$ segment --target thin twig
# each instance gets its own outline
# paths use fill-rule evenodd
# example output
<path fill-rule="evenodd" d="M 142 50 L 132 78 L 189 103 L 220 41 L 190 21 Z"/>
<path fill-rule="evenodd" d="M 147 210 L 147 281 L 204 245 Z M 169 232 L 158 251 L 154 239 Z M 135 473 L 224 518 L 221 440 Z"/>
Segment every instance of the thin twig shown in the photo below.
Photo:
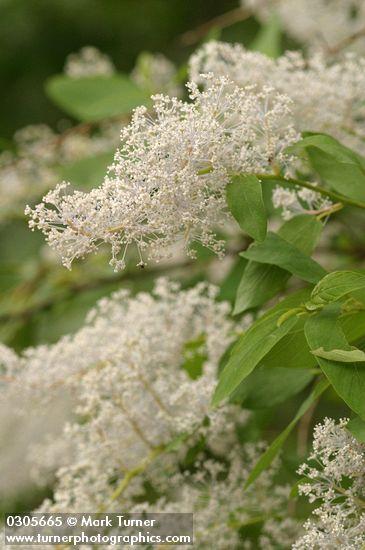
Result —
<path fill-rule="evenodd" d="M 193 264 L 193 260 L 186 260 L 186 261 L 170 266 L 152 268 L 148 270 L 139 270 L 133 273 L 122 273 L 116 276 L 105 276 L 86 282 L 72 283 L 66 288 L 58 293 L 38 302 L 32 306 L 16 311 L 7 312 L 0 315 L 0 323 L 18 320 L 27 320 L 36 314 L 51 307 L 64 299 L 68 299 L 77 294 L 83 292 L 96 289 L 100 287 L 114 284 L 123 281 L 133 281 L 140 278 L 143 278 L 149 275 L 154 275 L 166 270 L 171 270 L 189 267 Z"/>
<path fill-rule="evenodd" d="M 309 182 L 293 178 L 287 178 L 273 174 L 255 174 L 259 179 L 265 181 L 279 181 L 291 185 L 307 188 L 333 200 L 338 203 L 341 203 L 360 208 L 365 209 L 365 203 L 363 202 L 354 200 L 313 184 Z"/>
<path fill-rule="evenodd" d="M 363 27 L 341 41 L 336 45 L 332 47 L 328 46 L 326 50 L 326 53 L 330 55 L 335 55 L 348 46 L 349 46 L 355 41 L 359 38 L 365 36 L 365 27 Z"/>
<path fill-rule="evenodd" d="M 52 307 L 57 304 L 74 296 L 80 293 L 106 286 L 122 282 L 133 282 L 140 279 L 158 275 L 162 273 L 194 267 L 201 268 L 203 262 L 200 263 L 195 260 L 187 258 L 186 260 L 170 265 L 152 267 L 148 269 L 140 269 L 130 273 L 122 272 L 117 275 L 106 276 L 87 281 L 70 283 L 66 288 L 62 289 L 57 293 L 28 307 L 21 309 L 0 314 L 0 323 L 22 320 L 24 321 L 28 320 L 37 314 Z M 234 256 L 243 250 L 249 241 L 244 241 L 240 247 L 234 248 L 227 250 L 227 256 Z"/>
<path fill-rule="evenodd" d="M 190 46 L 198 42 L 212 29 L 216 27 L 223 28 L 233 25 L 235 23 L 245 20 L 251 16 L 251 12 L 245 8 L 239 7 L 215 17 L 192 30 L 190 30 L 182 34 L 178 39 L 179 44 L 183 46 Z"/>
<path fill-rule="evenodd" d="M 310 426 L 312 421 L 313 415 L 318 403 L 316 400 L 308 410 L 303 416 L 300 421 L 298 428 L 297 437 L 297 451 L 298 455 L 305 455 L 307 452 L 308 443 Z"/>

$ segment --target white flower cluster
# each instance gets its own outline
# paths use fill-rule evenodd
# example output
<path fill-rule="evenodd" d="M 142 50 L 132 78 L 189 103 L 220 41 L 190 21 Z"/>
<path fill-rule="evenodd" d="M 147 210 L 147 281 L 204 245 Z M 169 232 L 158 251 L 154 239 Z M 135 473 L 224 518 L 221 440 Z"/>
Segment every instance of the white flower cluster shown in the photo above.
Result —
<path fill-rule="evenodd" d="M 319 506 L 313 512 L 315 519 L 309 520 L 305 523 L 306 534 L 301 537 L 292 548 L 296 550 L 331 550 L 335 548 L 350 550 L 361 550 L 365 544 L 365 446 L 357 441 L 346 428 L 349 419 L 342 419 L 337 423 L 332 419 L 326 418 L 322 424 L 317 425 L 314 431 L 313 451 L 309 458 L 309 464 L 303 464 L 299 470 L 299 474 L 308 478 L 308 482 L 299 486 L 300 493 L 308 498 L 310 502 L 318 502 Z"/>
<path fill-rule="evenodd" d="M 299 52 L 291 51 L 275 60 L 257 52 L 250 52 L 240 45 L 212 41 L 207 43 L 190 58 L 190 79 L 207 86 L 207 82 L 200 77 L 201 73 L 212 72 L 217 77 L 224 75 L 240 86 L 255 85 L 261 89 L 269 83 L 276 90 L 292 99 L 292 112 L 295 125 L 298 131 L 311 131 L 328 133 L 364 154 L 365 122 L 364 90 L 365 86 L 365 59 L 348 53 L 343 59 L 333 62 L 329 61 L 319 53 L 306 58 Z"/>
<path fill-rule="evenodd" d="M 110 58 L 106 55 L 100 52 L 97 48 L 90 46 L 84 46 L 79 52 L 70 54 L 66 60 L 64 71 L 67 75 L 73 78 L 79 78 L 93 76 L 110 76 L 115 72 L 115 68 Z"/>
<path fill-rule="evenodd" d="M 112 298 L 100 301 L 97 307 L 89 316 L 88 323 L 73 336 L 62 338 L 57 344 L 29 349 L 17 361 L 10 351 L 3 355 L 4 366 L 2 400 L 6 404 L 19 402 L 19 412 L 12 407 L 8 407 L 13 425 L 15 414 L 31 417 L 33 405 L 38 404 L 36 410 L 64 398 L 72 402 L 71 418 L 76 415 L 82 422 L 75 422 L 66 427 L 63 440 L 67 449 L 72 442 L 71 472 L 81 471 L 86 462 L 90 462 L 89 476 L 96 475 L 93 468 L 100 468 L 100 483 L 108 477 L 113 469 L 125 471 L 144 459 L 151 450 L 168 443 L 179 433 L 192 430 L 209 412 L 209 404 L 215 384 L 218 359 L 234 336 L 231 323 L 226 318 L 229 308 L 228 304 L 213 302 L 217 289 L 202 284 L 193 289 L 179 292 L 177 285 L 159 279 L 153 296 L 143 293 L 134 298 L 129 297 L 126 291 L 117 292 Z M 62 498 L 86 499 L 88 488 L 84 478 L 85 487 L 79 489 L 75 479 L 72 487 L 67 487 Z M 203 372 L 199 378 L 193 380 L 184 368 L 184 363 L 195 358 Z M 50 467 L 50 445 L 47 440 L 48 451 L 36 453 L 41 463 L 44 458 Z M 89 497 L 102 499 L 108 489 L 108 483 L 97 498 L 97 488 L 89 488 L 96 493 Z M 9 418 L 2 416 L 1 421 L 6 431 L 9 424 Z M 59 450 L 61 437 L 57 436 L 56 445 Z M 59 453 L 64 462 L 67 451 Z M 98 445 L 97 457 L 94 445 Z M 67 482 L 64 475 L 62 484 Z"/>
<path fill-rule="evenodd" d="M 289 517 L 288 506 L 290 487 L 273 484 L 279 465 L 278 461 L 273 465 L 248 489 L 243 489 L 252 467 L 266 447 L 263 443 L 239 445 L 236 434 L 238 410 L 220 411 L 220 422 L 213 427 L 207 429 L 205 435 L 205 449 L 197 455 L 192 468 L 178 470 L 172 461 L 170 472 L 165 463 L 158 464 L 147 471 L 146 478 L 162 497 L 154 504 L 154 509 L 163 513 L 194 512 L 194 547 L 200 550 L 209 550 L 213 548 L 228 550 L 243 548 L 247 550 L 273 550 L 277 548 L 289 548 L 297 536 L 300 529 L 299 523 Z M 258 533 L 257 538 L 246 534 L 243 529 L 256 524 Z M 143 503 L 135 507 L 135 511 L 147 511 L 151 509 L 151 504 Z M 213 440 L 219 438 L 220 444 L 218 454 Z M 177 546 L 178 550 L 183 550 L 184 546 Z M 213 453 L 214 457 L 206 455 Z"/>
<path fill-rule="evenodd" d="M 81 127 L 71 128 L 60 134 L 43 124 L 25 126 L 14 134 L 15 152 L 5 151 L 0 154 L 0 219 L 23 208 L 27 200 L 38 199 L 42 194 L 55 186 L 60 180 L 58 169 L 65 164 L 95 155 L 115 150 L 120 140 L 120 129 L 125 123 L 124 119 L 103 120 L 96 128 Z M 149 93 L 162 92 L 177 96 L 181 95 L 181 90 L 177 83 L 174 65 L 161 54 L 152 54 L 144 53 L 132 74 L 133 79 Z M 67 59 L 65 71 L 70 76 L 77 77 L 101 74 L 107 75 L 114 73 L 114 67 L 109 59 L 93 47 L 85 47 L 77 54 L 71 54 Z"/>
<path fill-rule="evenodd" d="M 114 122 L 102 122 L 98 130 L 92 135 L 83 128 L 66 130 L 64 134 L 57 134 L 52 129 L 45 125 L 31 125 L 17 131 L 14 137 L 18 153 L 20 157 L 32 158 L 39 161 L 49 162 L 51 164 L 74 161 L 82 157 L 91 156 L 109 150 L 114 144 L 119 135 L 121 122 L 117 121 Z"/>
<path fill-rule="evenodd" d="M 296 522 L 287 518 L 288 487 L 272 486 L 277 464 L 264 473 L 252 488 L 244 492 L 243 485 L 254 463 L 263 450 L 262 444 L 240 444 L 238 434 L 247 420 L 248 413 L 235 404 L 212 410 L 209 406 L 220 356 L 234 336 L 231 322 L 227 320 L 228 304 L 214 303 L 216 289 L 205 284 L 181 292 L 177 285 L 162 279 L 157 282 L 153 295 L 142 293 L 132 299 L 124 290 L 100 302 L 89 318 L 88 324 L 72 337 L 63 338 L 58 344 L 30 349 L 20 358 L 5 348 L 1 350 L 3 374 L 2 400 L 14 403 L 10 413 L 1 416 L 1 429 L 9 425 L 10 414 L 13 437 L 19 445 L 25 445 L 33 474 L 38 482 L 47 483 L 51 472 L 57 472 L 53 499 L 44 501 L 37 510 L 44 512 L 124 511 L 195 512 L 196 547 L 202 550 L 218 546 L 221 550 L 240 547 L 240 528 L 258 521 L 260 536 L 256 545 L 246 540 L 243 548 L 275 549 L 279 543 L 285 546 L 293 541 L 298 530 Z M 70 410 L 63 428 L 41 440 L 36 436 L 40 417 L 48 427 L 49 421 L 38 414 L 42 406 L 49 416 L 49 402 L 54 407 L 59 396 L 68 397 Z M 2 464 L 1 491 L 16 475 L 11 471 L 11 458 L 8 451 L 7 462 Z M 189 375 L 185 365 L 197 361 L 202 372 Z M 152 506 L 145 491 L 148 484 L 159 496 Z M 15 458 L 18 473 L 23 449 L 18 446 Z M 198 449 L 192 463 L 184 460 L 194 447 Z M 17 414 L 29 420 L 16 429 Z M 34 403 L 38 403 L 35 415 L 31 413 Z M 13 439 L 6 437 L 8 447 Z M 17 438 L 20 432 L 28 437 Z M 176 441 L 169 451 L 169 443 Z M 186 438 L 178 441 L 184 433 Z"/>
<path fill-rule="evenodd" d="M 243 88 L 235 85 L 224 77 L 217 79 L 207 76 L 209 83 L 206 91 L 200 92 L 196 84 L 189 84 L 191 103 L 160 95 L 154 97 L 154 118 L 142 107 L 137 109 L 129 126 L 122 129 L 122 147 L 116 154 L 114 164 L 101 186 L 88 193 L 75 192 L 68 195 L 66 184 L 62 184 L 45 196 L 42 203 L 26 212 L 31 216 L 30 226 L 44 231 L 50 245 L 61 255 L 65 266 L 70 267 L 73 260 L 93 251 L 103 242 L 110 243 L 112 251 L 111 265 L 117 270 L 125 267 L 125 254 L 131 244 L 137 245 L 143 267 L 143 253 L 148 248 L 149 257 L 158 260 L 169 255 L 171 245 L 182 239 L 188 253 L 192 242 L 199 241 L 219 254 L 222 250 L 222 243 L 216 239 L 214 230 L 226 214 L 225 187 L 232 172 L 272 172 L 274 166 L 286 164 L 287 158 L 283 150 L 299 137 L 290 122 L 290 99 L 268 87 L 258 91 L 251 87 Z"/>
<path fill-rule="evenodd" d="M 67 131 L 63 134 L 58 134 L 46 125 L 34 125 L 28 126 L 16 132 L 14 139 L 16 147 L 16 153 L 5 151 L 0 154 L 0 194 L 1 200 L 0 217 L 4 217 L 13 211 L 17 211 L 19 205 L 23 210 L 25 202 L 40 196 L 47 190 L 54 187 L 59 180 L 59 168 L 68 163 L 97 154 L 107 152 L 115 148 L 119 140 L 121 121 L 102 123 L 97 131 L 93 133 L 74 130 Z"/>
<path fill-rule="evenodd" d="M 312 190 L 304 188 L 292 189 L 285 188 L 281 186 L 276 186 L 272 195 L 272 200 L 274 208 L 281 209 L 281 213 L 284 220 L 288 220 L 297 215 L 303 213 L 319 213 L 329 208 L 333 203 L 329 200 L 324 198 L 318 193 Z"/>
<path fill-rule="evenodd" d="M 10 499 L 20 493 L 31 484 L 28 465 L 24 465 L 24 455 L 29 452 L 30 447 L 60 431 L 65 421 L 65 399 L 60 395 L 52 401 L 52 407 L 46 407 L 36 399 L 32 398 L 26 372 L 26 361 L 22 360 L 14 351 L 0 343 L 0 492 L 3 498 Z M 18 400 L 18 406 L 14 407 L 14 399 Z M 26 387 L 26 392 L 21 390 Z"/>
<path fill-rule="evenodd" d="M 320 48 L 330 52 L 332 48 L 354 46 L 360 50 L 364 48 L 365 24 L 365 3 L 361 0 L 241 0 L 241 5 L 254 13 L 261 21 L 265 22 L 274 14 L 278 15 L 285 31 L 295 39 L 303 43 L 309 48 Z"/>
<path fill-rule="evenodd" d="M 290 486 L 274 484 L 280 463 L 272 464 L 248 490 L 242 490 L 254 462 L 258 459 L 265 447 L 262 443 L 239 443 L 237 437 L 237 427 L 243 428 L 248 414 L 233 408 L 219 411 L 212 423 L 199 431 L 176 449 L 157 456 L 149 463 L 145 463 L 138 474 L 133 478 L 117 498 L 105 502 L 99 510 L 117 513 L 121 510 L 131 513 L 168 513 L 173 514 L 194 513 L 194 548 L 205 550 L 216 548 L 220 550 L 275 550 L 279 548 L 289 548 L 300 532 L 300 524 L 290 517 L 288 505 Z M 93 485 L 96 491 L 104 491 L 110 495 L 118 482 L 118 476 L 114 475 L 106 490 L 105 479 L 98 483 L 102 472 L 96 472 L 99 478 L 87 477 L 88 464 L 85 460 L 82 470 L 74 471 L 67 467 L 59 471 L 70 487 L 74 481 L 80 486 L 79 478 Z M 72 508 L 68 502 L 45 500 L 36 511 L 44 513 L 77 512 L 86 510 L 77 506 L 91 505 L 88 499 L 83 502 L 72 503 Z M 197 446 L 201 447 L 192 460 L 185 461 Z M 96 545 L 97 550 L 110 550 L 112 546 Z M 148 492 L 151 488 L 155 497 L 152 505 Z M 255 526 L 255 534 L 244 531 Z M 42 550 L 52 550 L 49 546 L 37 546 Z M 116 535 L 121 533 L 112 529 L 108 535 Z M 142 550 L 149 550 L 150 545 L 141 545 Z M 176 545 L 177 550 L 183 550 L 185 546 Z M 98 502 L 93 500 L 92 505 L 97 506 Z"/>
<path fill-rule="evenodd" d="M 173 63 L 161 53 L 142 52 L 137 59 L 136 65 L 131 74 L 131 78 L 136 84 L 150 95 L 160 93 L 179 98 L 182 94 L 182 90 L 178 83 L 178 77 L 176 69 Z"/>

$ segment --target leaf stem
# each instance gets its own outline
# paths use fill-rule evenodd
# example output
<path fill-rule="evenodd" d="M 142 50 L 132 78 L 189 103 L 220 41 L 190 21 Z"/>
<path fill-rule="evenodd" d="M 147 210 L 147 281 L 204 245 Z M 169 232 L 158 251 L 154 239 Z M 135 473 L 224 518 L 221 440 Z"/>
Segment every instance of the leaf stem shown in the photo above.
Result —
<path fill-rule="evenodd" d="M 132 480 L 137 476 L 142 473 L 146 471 L 147 467 L 165 450 L 165 446 L 160 446 L 152 449 L 148 455 L 143 461 L 133 468 L 126 473 L 121 482 L 116 488 L 112 494 L 109 500 L 112 502 L 119 498 L 127 488 Z M 99 508 L 98 513 L 101 513 L 105 511 L 105 505 Z"/>
<path fill-rule="evenodd" d="M 215 28 L 222 29 L 244 20 L 251 16 L 251 11 L 242 7 L 238 7 L 219 15 L 195 28 L 184 33 L 179 37 L 178 42 L 184 46 L 190 46 L 200 41 L 210 30 Z"/>
<path fill-rule="evenodd" d="M 354 206 L 360 208 L 365 209 L 365 203 L 363 202 L 352 199 L 304 180 L 292 178 L 286 178 L 279 174 L 266 174 L 256 173 L 255 176 L 262 181 L 275 181 L 303 188 L 309 189 L 321 195 L 329 198 L 335 202 L 333 212 L 339 210 L 344 205 Z M 206 175 L 210 173 L 215 169 L 211 166 L 201 169 L 196 173 L 199 175 Z M 234 176 L 240 175 L 240 173 L 231 173 L 232 178 Z"/>
<path fill-rule="evenodd" d="M 365 27 L 363 27 L 356 31 L 352 34 L 345 38 L 334 46 L 332 47 L 328 46 L 327 49 L 327 53 L 331 55 L 333 55 L 338 54 L 341 50 L 350 45 L 356 40 L 361 37 L 365 35 Z"/>
<path fill-rule="evenodd" d="M 255 174 L 259 179 L 265 181 L 276 181 L 309 189 L 314 191 L 333 200 L 334 202 L 346 204 L 351 206 L 355 206 L 360 208 L 365 209 L 365 203 L 345 197 L 339 194 L 316 185 L 306 181 L 293 178 L 286 178 L 282 176 L 273 174 Z"/>
<path fill-rule="evenodd" d="M 365 508 L 365 501 L 362 499 L 354 495 L 349 494 L 347 490 L 343 489 L 341 486 L 335 485 L 332 487 L 338 492 L 348 498 L 352 499 L 358 507 L 363 508 Z"/>
<path fill-rule="evenodd" d="M 340 202 L 334 204 L 330 207 L 324 208 L 322 209 L 317 211 L 317 219 L 320 220 L 323 218 L 326 218 L 332 214 L 340 210 L 344 207 L 344 204 Z"/>

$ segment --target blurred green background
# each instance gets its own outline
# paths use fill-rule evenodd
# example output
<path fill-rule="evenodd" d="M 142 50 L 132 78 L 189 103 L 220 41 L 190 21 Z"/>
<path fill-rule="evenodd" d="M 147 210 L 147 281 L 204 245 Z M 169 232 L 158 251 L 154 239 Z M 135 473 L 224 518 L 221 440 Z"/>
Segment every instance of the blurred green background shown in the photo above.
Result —
<path fill-rule="evenodd" d="M 238 0 L 216 0 L 212 2 L 205 0 L 184 1 L 176 0 L 0 0 L 0 78 L 2 86 L 2 100 L 0 104 L 0 138 L 10 138 L 16 129 L 25 125 L 43 122 L 54 126 L 62 115 L 47 99 L 44 92 L 44 82 L 47 77 L 62 71 L 66 56 L 86 45 L 93 45 L 110 56 L 119 71 L 128 72 L 133 68 L 136 58 L 141 51 L 162 52 L 172 60 L 179 63 L 186 60 L 192 48 L 181 45 L 180 35 L 223 13 L 238 7 Z M 229 38 L 249 43 L 257 29 L 257 24 L 251 19 L 228 28 Z"/>

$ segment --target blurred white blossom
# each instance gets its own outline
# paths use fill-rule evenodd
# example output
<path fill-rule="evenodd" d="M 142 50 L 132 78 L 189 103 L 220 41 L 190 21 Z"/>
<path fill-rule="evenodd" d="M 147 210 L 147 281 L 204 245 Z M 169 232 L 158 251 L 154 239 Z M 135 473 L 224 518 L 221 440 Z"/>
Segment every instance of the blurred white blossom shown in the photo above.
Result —
<path fill-rule="evenodd" d="M 274 208 L 281 209 L 281 213 L 284 220 L 288 220 L 299 214 L 306 213 L 319 213 L 324 211 L 332 205 L 331 201 L 323 197 L 318 193 L 312 190 L 304 188 L 290 189 L 280 186 L 276 186 L 273 191 L 272 198 Z"/>
<path fill-rule="evenodd" d="M 136 65 L 131 73 L 131 77 L 137 85 L 146 91 L 150 95 L 158 93 L 163 93 L 175 97 L 181 97 L 183 89 L 178 85 L 178 77 L 176 69 L 173 63 L 161 53 L 156 53 L 142 52 L 137 59 Z"/>
<path fill-rule="evenodd" d="M 145 492 L 146 484 L 152 487 L 158 497 L 153 504 L 153 512 L 193 512 L 195 519 L 195 545 L 202 550 L 214 547 L 229 550 L 240 547 L 265 550 L 292 543 L 300 526 L 288 516 L 287 499 L 291 487 L 274 485 L 278 461 L 265 471 L 250 489 L 242 491 L 252 466 L 266 447 L 263 443 L 239 443 L 239 430 L 243 429 L 250 414 L 234 404 L 211 410 L 210 403 L 220 357 L 235 336 L 232 322 L 227 319 L 229 305 L 215 302 L 217 289 L 203 283 L 183 292 L 176 284 L 159 279 L 152 294 L 142 293 L 133 298 L 125 291 L 119 291 L 109 299 L 103 299 L 89 315 L 87 324 L 73 336 L 65 337 L 57 344 L 29 349 L 19 358 L 7 348 L 3 349 L 3 372 L 8 376 L 3 380 L 2 395 L 14 403 L 14 409 L 1 418 L 1 426 L 10 428 L 17 434 L 16 416 L 27 417 L 27 423 L 20 421 L 23 437 L 13 458 L 19 468 L 23 451 L 28 457 L 28 470 L 40 484 L 48 483 L 53 472 L 56 477 L 53 498 L 42 503 L 36 510 L 44 512 L 121 511 L 136 512 L 151 511 L 151 504 Z M 65 426 L 53 436 L 50 432 L 41 440 L 37 434 L 42 432 L 40 424 L 48 421 L 38 411 L 43 408 L 47 415 L 59 396 L 66 395 L 69 400 L 68 419 L 61 416 Z M 258 522 L 260 534 L 256 545 L 240 533 L 240 528 Z M 192 355 L 200 361 L 201 375 L 191 377 L 185 369 L 186 361 L 192 359 Z M 190 466 L 183 466 L 187 452 L 198 445 L 198 450 Z M 169 444 L 183 435 L 184 439 L 169 450 Z M 5 464 L 4 479 L 9 471 L 9 464 Z M 38 404 L 34 418 L 32 402 Z"/>
<path fill-rule="evenodd" d="M 76 53 L 72 53 L 67 57 L 64 69 L 64 72 L 69 76 L 73 78 L 87 77 L 92 76 L 111 76 L 115 71 L 114 65 L 109 57 L 101 52 L 97 48 L 90 46 L 86 46 Z"/>
<path fill-rule="evenodd" d="M 241 0 L 241 5 L 254 13 L 262 22 L 266 22 L 273 14 L 277 14 L 285 31 L 296 40 L 303 43 L 310 49 L 318 48 L 328 51 L 339 46 L 357 48 L 360 52 L 365 46 L 365 3 L 361 0 Z"/>
<path fill-rule="evenodd" d="M 10 213 L 23 209 L 27 201 L 38 198 L 46 191 L 53 188 L 59 180 L 59 171 L 63 166 L 83 158 L 90 158 L 94 155 L 109 152 L 115 148 L 119 141 L 120 129 L 123 123 L 121 120 L 102 122 L 95 131 L 83 131 L 77 128 L 66 131 L 62 134 L 58 134 L 46 125 L 31 125 L 18 130 L 14 137 L 16 152 L 5 151 L 0 154 L 0 219 L 5 217 Z"/>
<path fill-rule="evenodd" d="M 260 53 L 247 51 L 239 44 L 232 44 L 211 41 L 203 46 L 190 58 L 190 79 L 204 86 L 209 85 L 209 81 L 201 77 L 202 73 L 211 72 L 217 77 L 224 76 L 230 79 L 237 85 L 244 87 L 254 85 L 261 89 L 269 84 L 276 90 L 292 99 L 291 109 L 295 126 L 298 131 L 327 132 L 361 153 L 365 152 L 364 142 L 365 136 L 365 108 L 363 99 L 365 84 L 365 58 L 359 57 L 349 54 L 336 61 L 329 61 L 319 53 L 306 58 L 298 51 L 290 51 L 275 60 Z"/>
<path fill-rule="evenodd" d="M 160 512 L 181 513 L 194 513 L 194 547 L 200 550 L 208 550 L 215 548 L 222 550 L 237 550 L 241 548 L 255 550 L 273 550 L 277 548 L 289 548 L 300 531 L 300 524 L 289 516 L 288 501 L 290 487 L 273 483 L 280 463 L 276 460 L 251 487 L 245 490 L 244 486 L 252 467 L 266 448 L 262 442 L 239 444 L 235 433 L 238 424 L 244 427 L 245 419 L 239 419 L 239 411 L 233 408 L 220 411 L 219 422 L 207 429 L 205 435 L 207 451 L 212 451 L 212 440 L 219 438 L 225 445 L 220 455 L 215 454 L 215 458 L 204 456 L 204 450 L 196 458 L 193 471 L 179 471 L 175 468 L 166 472 L 166 465 L 162 462 L 147 472 L 147 478 L 163 496 L 153 507 Z M 257 524 L 259 535 L 255 541 L 249 536 L 240 533 L 240 529 Z M 148 511 L 150 507 L 146 502 L 136 507 L 136 511 Z M 183 546 L 176 547 L 183 550 Z"/>
<path fill-rule="evenodd" d="M 27 349 L 19 359 L 8 349 L 2 355 L 3 367 L 1 400 L 8 413 L 1 416 L 0 424 L 3 434 L 11 430 L 14 435 L 25 430 L 23 438 L 28 441 L 26 426 L 47 426 L 48 408 L 62 398 L 72 404 L 64 409 L 68 420 L 62 438 L 58 432 L 52 444 L 51 434 L 41 446 L 41 437 L 34 438 L 37 445 L 33 450 L 33 469 L 39 481 L 47 482 L 48 475 L 55 458 L 62 464 L 68 461 L 70 471 L 64 475 L 59 489 L 62 499 L 69 498 L 70 507 L 78 490 L 78 498 L 86 499 L 90 491 L 96 492 L 89 498 L 99 500 L 106 497 L 110 487 L 106 481 L 114 470 L 123 472 L 145 458 L 151 450 L 168 443 L 179 433 L 191 430 L 209 414 L 209 404 L 215 384 L 218 360 L 234 335 L 232 324 L 227 318 L 229 304 L 213 302 L 218 289 L 202 284 L 191 290 L 179 291 L 177 285 L 161 279 L 156 284 L 154 295 L 141 293 L 132 299 L 125 290 L 118 292 L 110 299 L 101 300 L 96 308 L 89 315 L 87 324 L 73 336 L 63 337 L 57 344 Z M 183 367 L 189 356 L 189 342 L 203 372 L 199 378 L 193 380 Z M 89 463 L 88 477 L 96 475 L 95 468 L 99 469 L 100 483 L 106 483 L 98 497 L 98 488 L 83 478 L 84 487 L 78 487 L 78 474 L 86 468 Z M 15 430 L 16 420 L 26 418 L 27 422 Z M 63 487 L 68 478 L 73 486 Z M 83 509 L 91 509 L 91 501 Z M 43 409 L 47 416 L 37 414 Z M 56 444 L 57 454 L 51 450 Z M 4 479 L 8 477 L 3 469 Z"/>

